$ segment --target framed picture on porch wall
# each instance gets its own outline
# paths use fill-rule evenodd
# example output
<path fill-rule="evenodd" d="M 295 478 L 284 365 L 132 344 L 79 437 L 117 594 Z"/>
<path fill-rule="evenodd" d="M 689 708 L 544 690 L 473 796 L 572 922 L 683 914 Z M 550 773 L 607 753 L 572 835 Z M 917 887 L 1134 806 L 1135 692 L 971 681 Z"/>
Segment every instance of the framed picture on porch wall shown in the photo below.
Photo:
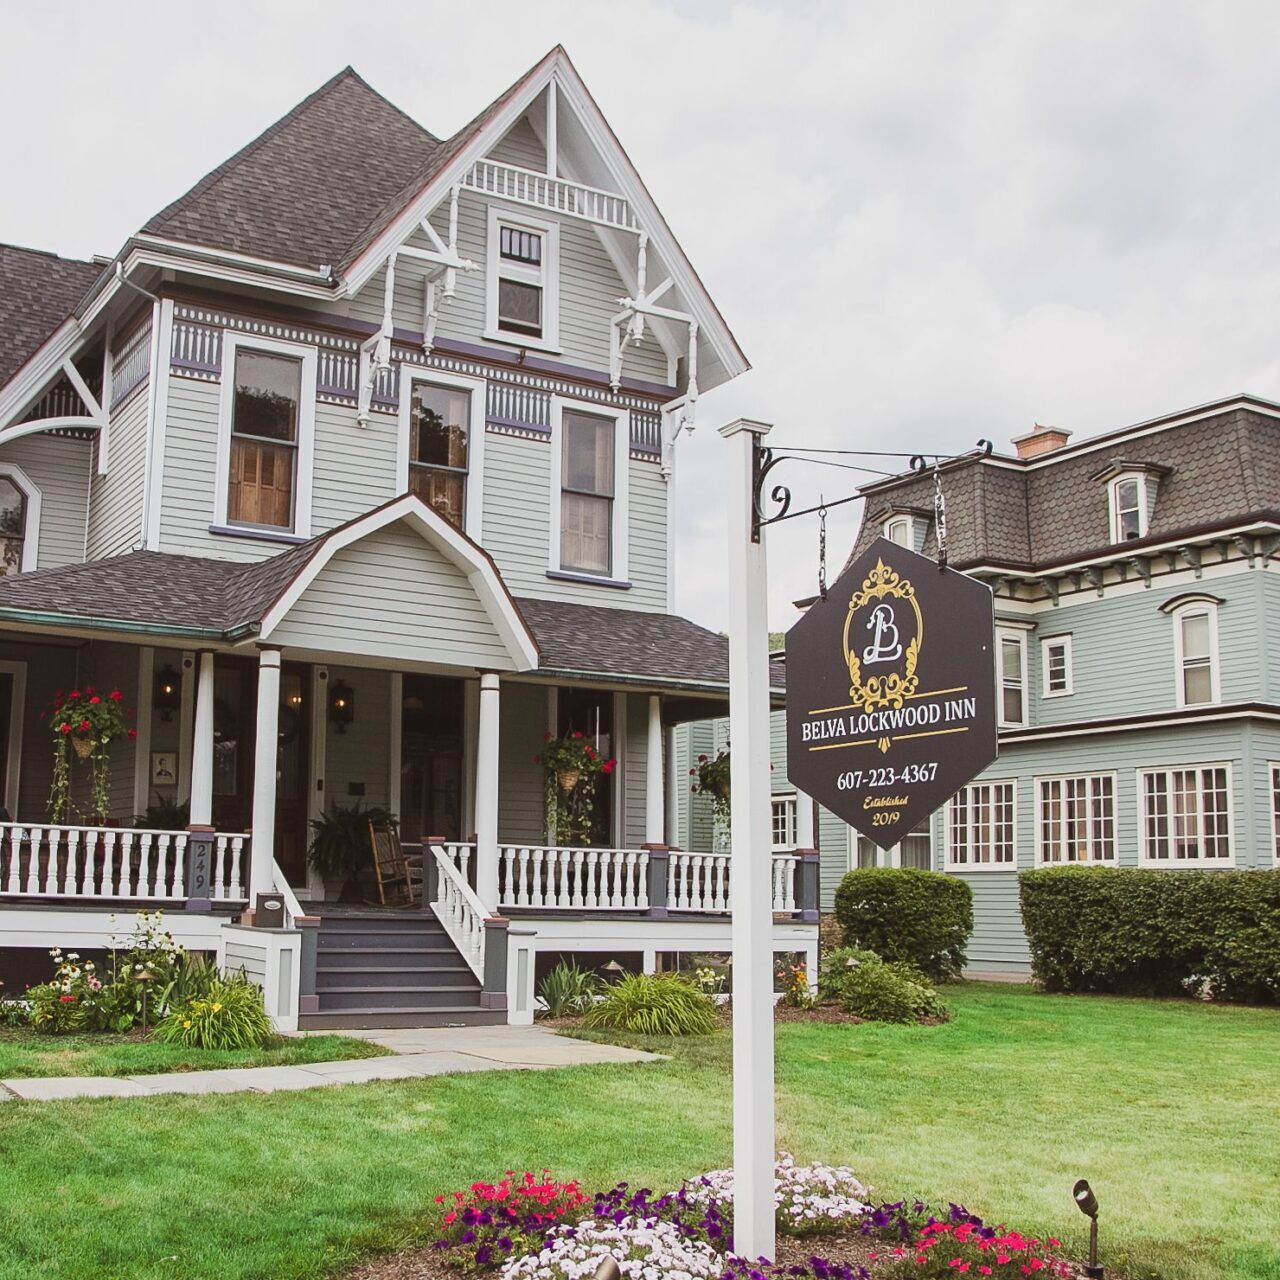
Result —
<path fill-rule="evenodd" d="M 151 785 L 156 786 L 175 785 L 177 781 L 177 763 L 176 752 L 151 752 Z"/>

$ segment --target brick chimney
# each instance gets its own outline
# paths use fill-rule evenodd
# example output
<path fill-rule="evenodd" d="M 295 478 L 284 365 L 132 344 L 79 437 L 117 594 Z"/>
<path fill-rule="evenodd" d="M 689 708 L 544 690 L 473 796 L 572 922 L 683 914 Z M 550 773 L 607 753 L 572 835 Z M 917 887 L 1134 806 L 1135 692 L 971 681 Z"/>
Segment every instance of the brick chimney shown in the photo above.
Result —
<path fill-rule="evenodd" d="M 1057 450 L 1064 446 L 1071 435 L 1070 431 L 1060 428 L 1036 423 L 1031 432 L 1012 439 L 1020 459 L 1031 459 Z"/>

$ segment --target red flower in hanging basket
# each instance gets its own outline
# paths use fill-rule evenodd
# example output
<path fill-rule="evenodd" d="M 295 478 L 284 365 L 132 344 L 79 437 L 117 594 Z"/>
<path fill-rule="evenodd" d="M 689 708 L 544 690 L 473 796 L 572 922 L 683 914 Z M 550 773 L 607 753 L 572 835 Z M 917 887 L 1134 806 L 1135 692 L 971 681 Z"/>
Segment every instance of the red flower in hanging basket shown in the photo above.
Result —
<path fill-rule="evenodd" d="M 80 732 L 87 732 L 91 727 L 90 722 L 86 719 L 82 719 L 78 727 Z"/>
<path fill-rule="evenodd" d="M 89 699 L 90 705 L 99 705 L 101 702 L 101 698 L 97 696 L 94 696 Z"/>
<path fill-rule="evenodd" d="M 603 762 L 602 769 L 605 774 L 612 774 L 616 768 L 617 763 L 616 760 L 611 758 Z"/>
<path fill-rule="evenodd" d="M 71 700 L 79 699 L 82 695 L 79 689 L 73 689 L 68 696 Z"/>
<path fill-rule="evenodd" d="M 137 736 L 137 730 L 134 728 L 130 728 L 127 732 L 127 736 L 129 740 L 136 740 Z"/>
<path fill-rule="evenodd" d="M 110 693 L 109 697 L 114 701 L 118 702 L 123 699 L 123 694 L 119 689 L 115 689 Z"/>

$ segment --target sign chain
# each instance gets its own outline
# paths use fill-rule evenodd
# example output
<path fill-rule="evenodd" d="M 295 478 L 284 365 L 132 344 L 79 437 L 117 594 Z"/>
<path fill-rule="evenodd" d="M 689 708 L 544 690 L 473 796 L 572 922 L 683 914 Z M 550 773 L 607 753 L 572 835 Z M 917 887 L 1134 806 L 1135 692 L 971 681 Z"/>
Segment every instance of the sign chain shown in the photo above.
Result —
<path fill-rule="evenodd" d="M 945 569 L 947 562 L 946 524 L 945 498 L 942 485 L 939 465 L 935 461 L 934 472 L 935 488 L 934 497 L 935 524 L 937 537 L 939 569 Z"/>
<path fill-rule="evenodd" d="M 818 509 L 819 523 L 819 556 L 818 581 L 820 597 L 826 601 L 828 594 L 826 575 L 826 523 L 827 509 L 825 505 L 823 495 L 820 495 L 820 504 Z"/>

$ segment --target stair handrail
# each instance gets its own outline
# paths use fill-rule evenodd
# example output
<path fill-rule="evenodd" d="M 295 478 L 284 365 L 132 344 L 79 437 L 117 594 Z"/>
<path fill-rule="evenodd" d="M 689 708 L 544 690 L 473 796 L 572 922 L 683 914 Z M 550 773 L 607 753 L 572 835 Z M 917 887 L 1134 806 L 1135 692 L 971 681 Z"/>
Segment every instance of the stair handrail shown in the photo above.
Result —
<path fill-rule="evenodd" d="M 286 927 L 294 928 L 298 918 L 306 914 L 290 885 L 277 860 L 273 859 L 273 873 L 276 892 L 280 894 L 284 902 Z"/>
<path fill-rule="evenodd" d="M 458 950 L 477 978 L 484 981 L 484 965 L 486 922 L 490 914 L 441 844 L 433 843 L 428 846 L 435 860 L 437 872 L 436 894 L 431 906 L 433 912 Z"/>

